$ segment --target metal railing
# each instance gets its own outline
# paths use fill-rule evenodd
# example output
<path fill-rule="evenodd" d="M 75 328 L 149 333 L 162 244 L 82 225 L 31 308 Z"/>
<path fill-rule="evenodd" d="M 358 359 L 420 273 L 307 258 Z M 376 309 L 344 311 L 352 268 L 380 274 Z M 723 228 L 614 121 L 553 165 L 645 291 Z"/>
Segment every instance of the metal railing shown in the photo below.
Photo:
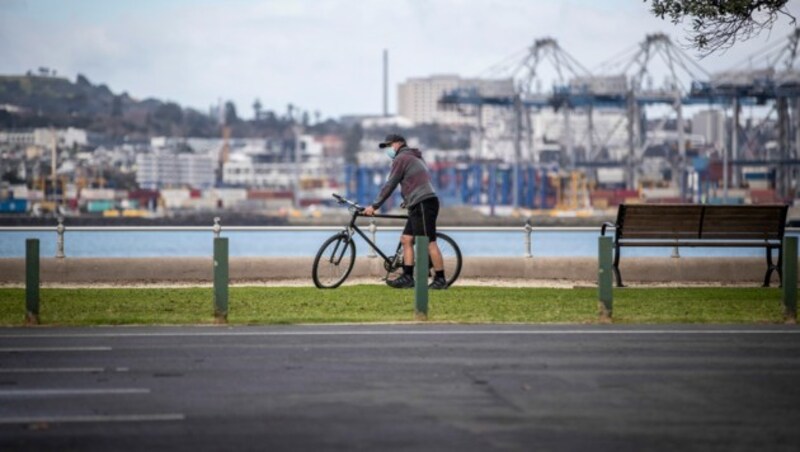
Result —
<path fill-rule="evenodd" d="M 62 218 L 57 218 L 57 226 L 0 226 L 0 232 L 15 232 L 28 231 L 57 233 L 55 258 L 66 258 L 64 250 L 65 235 L 66 231 L 95 232 L 186 232 L 211 231 L 215 238 L 219 238 L 223 231 L 240 232 L 250 232 L 337 231 L 342 230 L 344 226 L 227 226 L 223 227 L 220 217 L 215 217 L 213 225 L 207 226 L 65 226 Z M 458 232 L 521 232 L 523 236 L 524 251 L 523 256 L 527 258 L 533 258 L 532 237 L 533 232 L 600 232 L 601 226 L 532 226 L 529 219 L 523 226 L 438 226 L 439 230 Z M 374 243 L 379 230 L 390 231 L 403 231 L 403 226 L 379 226 L 373 218 L 368 224 L 367 228 Z M 800 233 L 800 227 L 786 227 L 786 233 Z M 671 252 L 671 258 L 681 258 L 677 246 Z M 376 257 L 374 250 L 370 249 L 368 256 L 372 258 Z"/>

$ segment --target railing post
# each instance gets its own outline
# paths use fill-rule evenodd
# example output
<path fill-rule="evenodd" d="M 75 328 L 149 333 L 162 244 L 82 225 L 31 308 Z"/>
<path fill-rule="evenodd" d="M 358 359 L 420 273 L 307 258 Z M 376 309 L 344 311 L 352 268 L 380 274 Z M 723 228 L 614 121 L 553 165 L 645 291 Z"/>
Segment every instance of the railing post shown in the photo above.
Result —
<path fill-rule="evenodd" d="M 214 217 L 214 224 L 212 228 L 213 234 L 214 232 L 214 237 L 215 239 L 220 237 L 220 235 L 222 228 L 220 222 L 220 217 Z"/>
<path fill-rule="evenodd" d="M 56 231 L 57 231 L 57 248 L 55 258 L 65 258 L 64 247 L 64 239 L 65 227 L 63 223 L 64 219 L 60 215 L 57 220 L 58 224 Z"/>
<path fill-rule="evenodd" d="M 227 323 L 228 309 L 228 284 L 229 280 L 228 243 L 228 238 L 215 237 L 214 242 L 213 273 L 214 287 L 214 315 L 216 323 Z"/>
<path fill-rule="evenodd" d="M 369 229 L 371 235 L 371 239 L 373 243 L 377 243 L 376 240 L 377 226 L 376 222 L 373 218 L 370 222 Z M 369 249 L 368 258 L 376 258 L 377 254 L 374 248 L 370 246 Z"/>
<path fill-rule="evenodd" d="M 797 275 L 798 269 L 797 265 L 798 261 L 798 241 L 797 237 L 789 236 L 784 237 L 783 249 L 781 250 L 782 264 L 781 280 L 782 286 L 782 299 L 784 307 L 784 316 L 786 323 L 796 324 L 797 320 Z"/>
<path fill-rule="evenodd" d="M 40 248 L 38 239 L 26 239 L 26 306 L 25 323 L 28 325 L 35 325 L 39 324 L 40 279 Z"/>
<path fill-rule="evenodd" d="M 679 248 L 676 244 L 676 246 L 673 246 L 672 252 L 671 254 L 671 258 L 680 258 Z"/>
<path fill-rule="evenodd" d="M 415 319 L 419 321 L 426 321 L 428 318 L 428 290 L 429 256 L 428 247 L 429 241 L 427 236 L 415 236 L 415 265 L 414 269 L 415 289 Z"/>
<path fill-rule="evenodd" d="M 524 229 L 525 229 L 525 253 L 524 257 L 529 258 L 533 258 L 532 251 L 532 236 L 531 238 L 532 231 L 532 227 L 530 223 L 530 218 L 526 222 Z"/>
<path fill-rule="evenodd" d="M 612 265 L 613 239 L 610 237 L 599 237 L 598 242 L 598 266 L 598 302 L 600 321 L 604 323 L 608 323 L 612 322 L 613 304 L 612 274 L 613 275 Z"/>

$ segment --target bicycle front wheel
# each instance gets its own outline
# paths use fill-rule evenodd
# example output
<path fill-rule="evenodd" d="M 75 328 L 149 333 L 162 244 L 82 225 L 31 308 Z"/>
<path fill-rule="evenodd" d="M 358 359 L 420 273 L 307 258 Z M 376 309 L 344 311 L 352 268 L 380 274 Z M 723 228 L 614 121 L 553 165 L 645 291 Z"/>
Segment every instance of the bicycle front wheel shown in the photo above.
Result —
<path fill-rule="evenodd" d="M 317 288 L 335 288 L 341 285 L 349 275 L 354 265 L 356 252 L 354 242 L 348 234 L 344 233 L 339 233 L 326 240 L 319 250 L 314 260 L 312 271 L 312 278 L 314 283 Z"/>

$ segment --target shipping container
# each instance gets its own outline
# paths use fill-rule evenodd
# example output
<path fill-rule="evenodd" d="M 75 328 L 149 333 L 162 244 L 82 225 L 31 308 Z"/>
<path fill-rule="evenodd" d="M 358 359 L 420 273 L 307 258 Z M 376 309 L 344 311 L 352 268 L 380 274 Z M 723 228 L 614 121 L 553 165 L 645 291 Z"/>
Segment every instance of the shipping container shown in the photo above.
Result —
<path fill-rule="evenodd" d="M 28 202 L 24 199 L 10 199 L 8 200 L 0 201 L 0 213 L 25 213 L 27 210 Z"/>
<path fill-rule="evenodd" d="M 103 212 L 107 210 L 114 209 L 115 207 L 115 202 L 112 200 L 95 200 L 87 202 L 87 212 L 92 213 L 96 213 Z"/>
<path fill-rule="evenodd" d="M 115 191 L 112 189 L 103 189 L 83 188 L 80 192 L 80 196 L 82 200 L 91 201 L 100 201 L 111 200 L 115 199 Z"/>

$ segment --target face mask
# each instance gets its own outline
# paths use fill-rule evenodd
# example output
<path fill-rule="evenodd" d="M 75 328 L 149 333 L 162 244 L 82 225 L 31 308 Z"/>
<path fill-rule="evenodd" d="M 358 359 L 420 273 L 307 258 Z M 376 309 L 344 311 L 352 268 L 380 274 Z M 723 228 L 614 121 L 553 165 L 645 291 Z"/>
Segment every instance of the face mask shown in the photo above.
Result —
<path fill-rule="evenodd" d="M 396 152 L 392 147 L 388 147 L 385 152 L 388 157 L 393 160 L 396 156 Z"/>

